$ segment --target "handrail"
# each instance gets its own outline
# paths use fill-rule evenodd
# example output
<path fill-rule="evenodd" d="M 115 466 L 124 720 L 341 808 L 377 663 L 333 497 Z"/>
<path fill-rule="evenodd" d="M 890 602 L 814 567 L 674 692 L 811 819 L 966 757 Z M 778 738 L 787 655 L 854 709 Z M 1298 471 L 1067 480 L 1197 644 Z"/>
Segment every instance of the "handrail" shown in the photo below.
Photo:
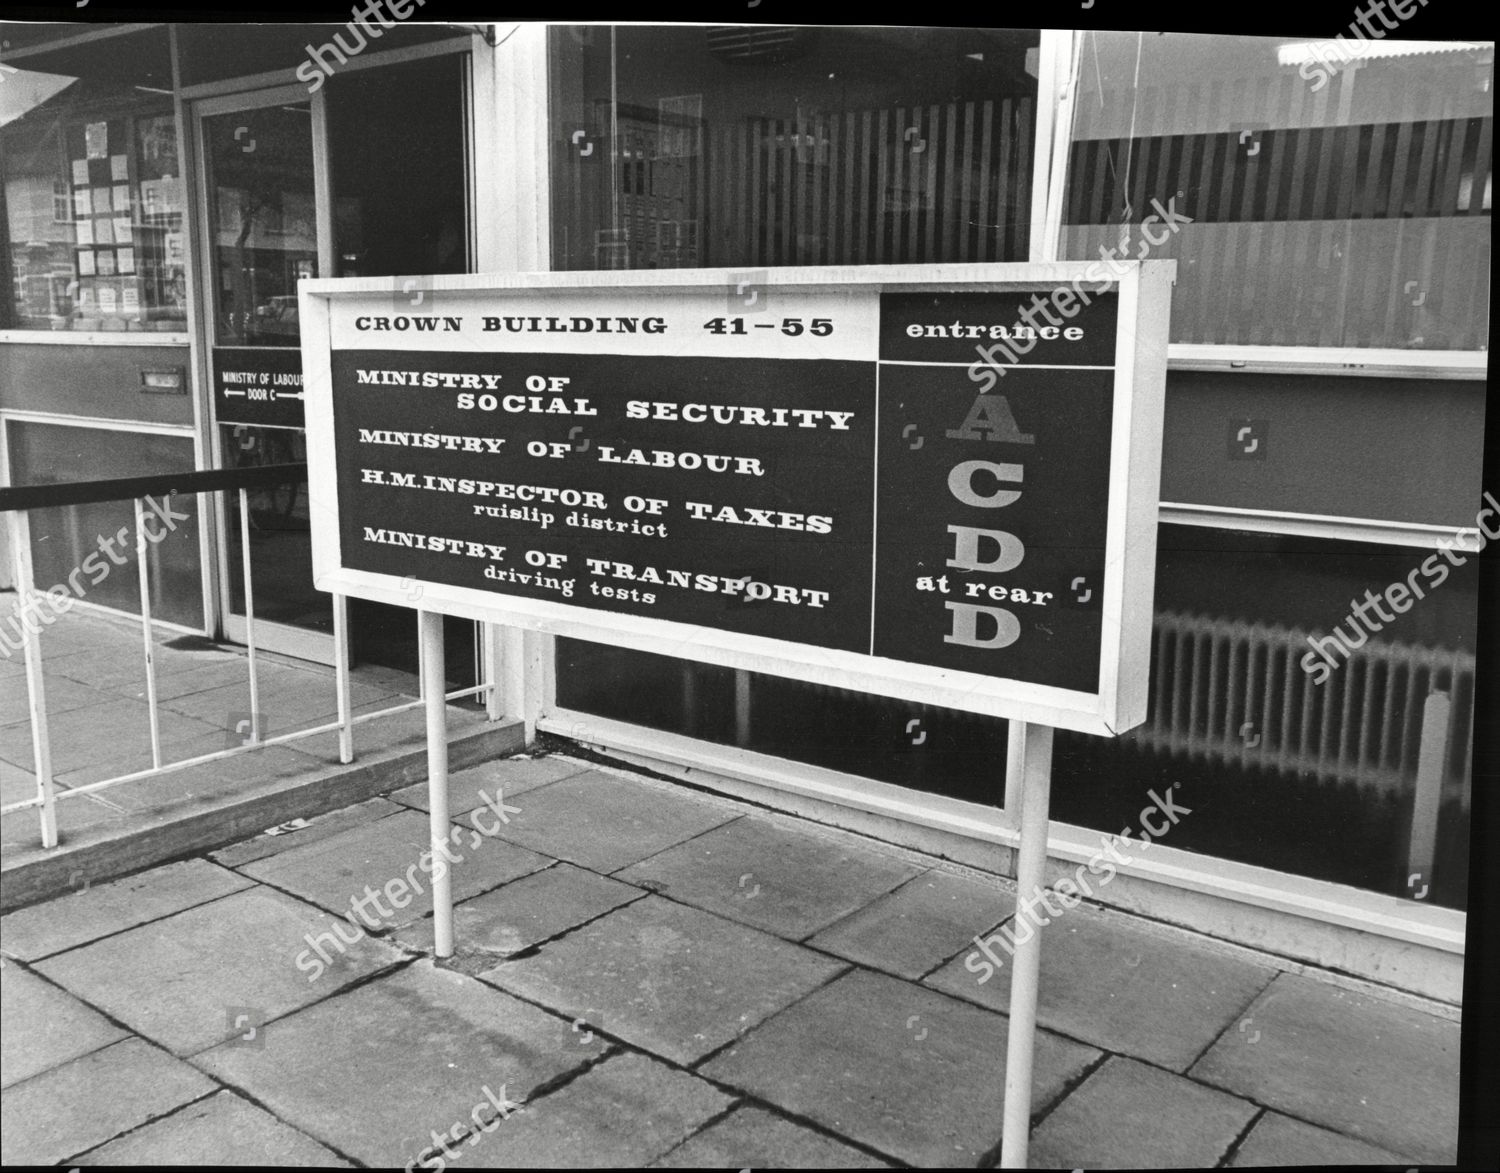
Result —
<path fill-rule="evenodd" d="M 196 493 L 297 482 L 307 479 L 307 464 L 303 462 L 225 469 L 204 470 L 146 476 L 6 487 L 0 487 L 0 513 L 56 506 L 87 504 L 178 493 Z"/>

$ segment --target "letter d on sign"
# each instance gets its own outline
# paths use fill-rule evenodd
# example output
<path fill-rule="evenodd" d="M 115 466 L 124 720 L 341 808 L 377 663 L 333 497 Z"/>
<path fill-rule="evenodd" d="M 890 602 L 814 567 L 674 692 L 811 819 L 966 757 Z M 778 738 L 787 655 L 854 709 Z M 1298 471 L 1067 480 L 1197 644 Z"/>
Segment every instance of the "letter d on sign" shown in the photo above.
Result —
<path fill-rule="evenodd" d="M 948 566 L 968 570 L 1003 572 L 1014 569 L 1024 559 L 1025 549 L 1020 539 L 1005 531 L 950 525 L 946 528 L 954 537 L 954 556 L 946 561 Z M 980 558 L 980 543 L 983 538 L 991 539 L 998 548 L 995 556 L 986 562 Z"/>
<path fill-rule="evenodd" d="M 944 642 L 979 648 L 998 648 L 1008 646 L 1020 636 L 1020 625 L 1015 616 L 1009 611 L 993 607 L 951 601 L 944 604 L 952 613 L 952 632 L 944 636 Z M 995 634 L 987 639 L 980 639 L 978 633 L 978 623 L 980 614 L 987 614 L 995 620 Z"/>

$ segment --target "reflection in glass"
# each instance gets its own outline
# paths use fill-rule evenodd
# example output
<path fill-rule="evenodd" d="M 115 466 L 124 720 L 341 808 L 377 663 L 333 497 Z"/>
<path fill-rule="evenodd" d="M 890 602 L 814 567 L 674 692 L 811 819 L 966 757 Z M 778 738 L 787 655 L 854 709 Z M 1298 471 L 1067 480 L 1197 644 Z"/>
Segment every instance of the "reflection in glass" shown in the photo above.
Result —
<path fill-rule="evenodd" d="M 38 590 L 60 585 L 71 598 L 137 615 L 141 612 L 133 502 L 126 500 L 35 509 L 29 512 L 34 579 Z M 15 420 L 7 426 L 12 484 L 37 485 L 166 474 L 194 468 L 192 438 Z M 199 512 L 211 498 L 179 495 L 162 501 L 170 528 L 157 511 L 147 509 L 148 563 L 153 618 L 203 630 L 202 570 L 199 543 Z"/>
<path fill-rule="evenodd" d="M 1381 42 L 1383 50 L 1343 64 L 1328 44 L 1271 38 L 1092 31 L 1083 34 L 1062 237 L 1064 258 L 1147 257 L 1178 260 L 1171 329 L 1173 342 L 1475 350 L 1487 347 L 1492 165 L 1493 43 Z M 1160 207 L 1189 219 L 1168 222 Z"/>
<path fill-rule="evenodd" d="M 235 112 L 203 119 L 203 135 L 207 159 L 215 337 L 218 345 L 293 346 L 298 344 L 296 281 L 317 275 L 318 242 L 312 159 L 311 111 L 307 103 Z"/>
<path fill-rule="evenodd" d="M 256 618 L 332 632 L 332 612 L 328 594 L 315 590 L 311 573 L 310 516 L 306 480 L 290 484 L 247 489 L 255 611 Z M 306 434 L 300 429 L 221 425 L 223 464 L 227 469 L 306 462 Z M 228 560 L 232 612 L 245 614 L 239 494 L 226 493 Z"/>
<path fill-rule="evenodd" d="M 610 269 L 1025 260 L 1028 252 L 1038 36 L 1036 30 L 740 27 L 680 28 L 572 26 L 552 32 L 554 268 Z"/>
<path fill-rule="evenodd" d="M 0 79 L 0 178 L 4 178 L 1 223 L 5 238 L 0 274 L 12 291 L 0 304 L 0 328 L 41 330 L 181 332 L 187 328 L 182 183 L 171 100 L 154 87 L 6 68 Z"/>

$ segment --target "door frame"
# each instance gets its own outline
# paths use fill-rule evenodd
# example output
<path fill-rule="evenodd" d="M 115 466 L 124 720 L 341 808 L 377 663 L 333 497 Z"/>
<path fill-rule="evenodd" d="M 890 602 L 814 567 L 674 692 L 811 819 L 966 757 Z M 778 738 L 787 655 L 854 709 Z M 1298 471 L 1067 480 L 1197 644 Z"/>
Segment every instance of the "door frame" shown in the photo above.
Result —
<path fill-rule="evenodd" d="M 213 394 L 213 354 L 215 346 L 217 274 L 210 215 L 211 175 L 205 147 L 204 123 L 207 118 L 292 104 L 309 105 L 312 127 L 311 155 L 319 273 L 332 273 L 335 257 L 328 149 L 326 96 L 323 87 L 309 95 L 306 85 L 292 84 L 205 98 L 186 103 L 195 180 L 192 202 L 193 236 L 199 245 L 193 260 L 200 293 L 196 327 L 197 355 L 195 375 L 199 391 L 206 453 L 212 468 L 224 468 L 224 446 Z M 248 643 L 247 616 L 233 609 L 231 592 L 230 517 L 226 494 L 217 502 L 215 549 L 207 564 L 214 579 L 212 594 L 216 604 L 215 627 L 228 641 Z M 260 618 L 255 623 L 256 648 L 332 666 L 336 661 L 333 635 Z"/>

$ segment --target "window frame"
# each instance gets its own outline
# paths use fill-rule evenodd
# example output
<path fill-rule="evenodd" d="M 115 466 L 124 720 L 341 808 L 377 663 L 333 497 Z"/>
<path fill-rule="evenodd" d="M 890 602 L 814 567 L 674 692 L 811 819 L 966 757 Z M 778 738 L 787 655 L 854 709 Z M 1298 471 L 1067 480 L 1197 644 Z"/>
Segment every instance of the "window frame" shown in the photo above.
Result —
<path fill-rule="evenodd" d="M 1168 370 L 1241 370 L 1268 373 L 1295 373 L 1482 380 L 1486 379 L 1488 349 L 1460 350 L 1408 350 L 1384 348 L 1281 346 L 1227 343 L 1215 344 L 1168 342 Z M 1043 253 L 1032 260 L 1058 260 L 1074 136 L 1072 111 L 1080 78 L 1084 39 L 1092 30 L 1071 30 L 1057 34 L 1069 38 L 1067 57 L 1072 62 L 1052 94 L 1058 111 L 1053 127 L 1051 155 L 1054 181 L 1046 189 L 1046 205 L 1040 234 L 1032 238 L 1043 242 Z M 1038 106 L 1043 104 L 1043 91 L 1039 91 Z"/>

